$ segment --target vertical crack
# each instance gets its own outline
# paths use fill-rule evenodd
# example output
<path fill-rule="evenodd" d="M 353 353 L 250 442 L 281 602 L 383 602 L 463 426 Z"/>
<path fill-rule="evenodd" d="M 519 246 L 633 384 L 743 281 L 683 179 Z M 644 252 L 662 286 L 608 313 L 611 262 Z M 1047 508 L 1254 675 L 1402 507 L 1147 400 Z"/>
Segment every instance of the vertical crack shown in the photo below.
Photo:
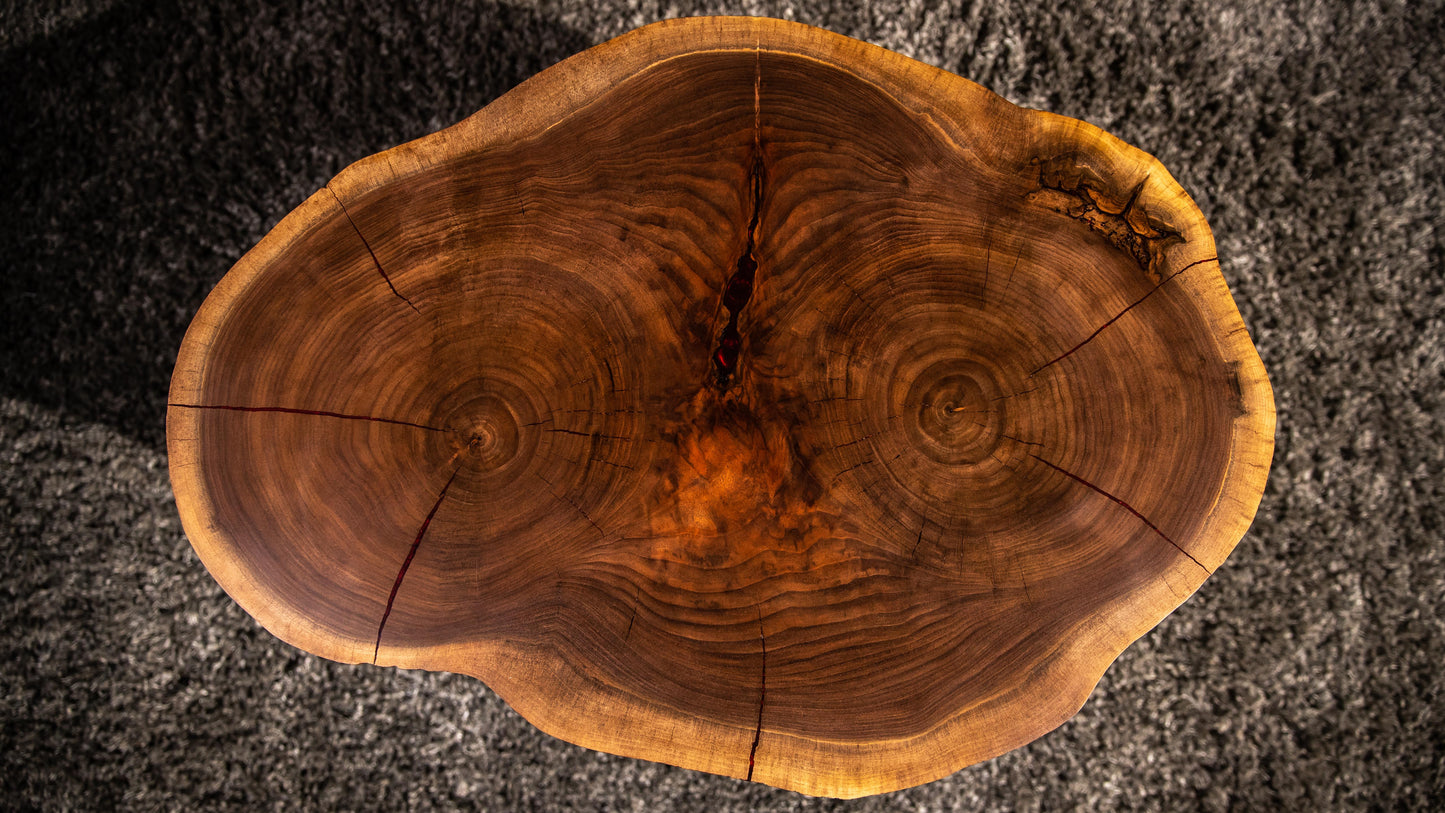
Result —
<path fill-rule="evenodd" d="M 756 246 L 764 194 L 764 173 L 760 126 L 760 91 L 761 83 L 759 50 L 758 63 L 755 81 L 754 112 L 754 140 L 749 180 L 752 198 L 752 206 L 745 247 L 725 288 L 722 303 L 728 314 L 728 322 L 722 331 L 712 357 L 718 388 L 725 391 L 731 384 L 736 373 L 741 347 L 741 337 L 738 328 L 739 313 L 751 297 L 757 270 Z"/>
<path fill-rule="evenodd" d="M 986 248 L 986 257 L 983 287 L 981 296 L 984 307 L 987 308 L 987 298 L 990 275 L 992 234 L 990 233 Z"/>
<path fill-rule="evenodd" d="M 375 266 L 393 294 L 404 302 L 414 311 L 420 315 L 419 309 L 405 296 L 399 292 L 380 263 L 378 258 L 374 251 L 351 217 L 343 202 L 329 186 L 327 188 L 331 193 L 343 212 L 348 222 L 361 240 L 373 260 Z"/>
<path fill-rule="evenodd" d="M 634 600 L 630 616 L 624 636 L 624 643 L 630 639 L 630 633 L 635 621 L 637 615 L 640 598 L 640 586 L 635 590 Z"/>
<path fill-rule="evenodd" d="M 1021 259 L 1021 248 L 1019 253 L 1016 257 L 1011 268 L 1003 290 L 1005 293 L 1011 288 L 1012 280 L 1020 259 Z"/>
<path fill-rule="evenodd" d="M 430 523 L 436 514 L 451 484 L 461 469 L 457 467 L 444 485 L 435 503 L 424 520 L 401 566 L 393 585 L 382 617 L 379 625 L 373 659 L 373 665 L 377 662 L 382 635 L 402 583 Z"/>
<path fill-rule="evenodd" d="M 1096 485 L 1069 471 L 1035 454 L 1030 452 L 1030 456 L 1062 474 L 1096 492 L 1126 509 L 1168 543 L 1210 575 L 1212 572 L 1140 512 L 1123 500 L 1113 495 Z"/>
<path fill-rule="evenodd" d="M 747 780 L 751 781 L 754 774 L 756 755 L 760 740 L 766 692 L 766 669 L 767 653 L 765 635 L 760 607 L 758 613 L 758 620 L 760 636 L 761 658 L 761 673 L 757 719 L 754 738 L 751 747 L 748 767 Z"/>

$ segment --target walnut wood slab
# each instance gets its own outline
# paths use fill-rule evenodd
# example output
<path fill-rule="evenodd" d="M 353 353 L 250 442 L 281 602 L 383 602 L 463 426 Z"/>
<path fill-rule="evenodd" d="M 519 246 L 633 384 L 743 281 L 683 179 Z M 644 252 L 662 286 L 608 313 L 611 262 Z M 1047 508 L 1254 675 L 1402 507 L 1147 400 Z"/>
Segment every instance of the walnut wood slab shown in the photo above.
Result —
<path fill-rule="evenodd" d="M 1255 515 L 1272 456 L 1275 409 L 1265 372 L 1227 289 L 1203 215 L 1157 160 L 1086 123 L 1016 107 L 966 80 L 840 35 L 777 20 L 706 18 L 658 23 L 590 50 L 536 76 L 459 125 L 353 164 L 281 222 L 216 287 L 188 330 L 173 377 L 167 428 L 172 480 L 185 530 L 206 567 L 243 608 L 281 639 L 330 659 L 473 674 L 544 732 L 589 747 L 822 795 L 857 796 L 922 784 L 1031 741 L 1074 715 L 1113 658 L 1185 600 L 1226 558 Z"/>

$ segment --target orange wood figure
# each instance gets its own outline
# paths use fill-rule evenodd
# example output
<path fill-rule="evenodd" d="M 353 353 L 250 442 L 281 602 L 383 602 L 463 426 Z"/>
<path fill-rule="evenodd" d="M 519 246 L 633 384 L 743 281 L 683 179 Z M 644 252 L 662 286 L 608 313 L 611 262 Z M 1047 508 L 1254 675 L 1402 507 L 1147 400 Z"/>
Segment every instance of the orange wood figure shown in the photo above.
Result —
<path fill-rule="evenodd" d="M 574 744 L 816 794 L 851 797 L 923 784 L 1036 739 L 1073 715 L 1118 654 L 1186 599 L 1226 558 L 1254 517 L 1271 463 L 1275 414 L 1267 377 L 1223 278 L 1203 215 L 1157 160 L 1084 122 L 1016 107 L 971 82 L 870 45 L 804 25 L 766 19 L 704 18 L 658 23 L 582 53 L 534 77 L 462 123 L 351 165 L 287 217 L 224 277 L 189 327 L 172 380 L 167 432 L 172 480 L 185 529 L 204 564 L 235 601 L 279 638 L 329 659 L 464 673 L 481 679 L 538 728 Z"/>

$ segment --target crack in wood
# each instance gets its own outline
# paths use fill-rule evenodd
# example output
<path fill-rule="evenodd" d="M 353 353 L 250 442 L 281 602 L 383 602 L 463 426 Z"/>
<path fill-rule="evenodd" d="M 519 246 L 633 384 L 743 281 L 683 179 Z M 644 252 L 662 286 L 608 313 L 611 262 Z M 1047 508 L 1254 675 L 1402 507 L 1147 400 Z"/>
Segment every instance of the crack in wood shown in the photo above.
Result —
<path fill-rule="evenodd" d="M 870 434 L 862 436 L 854 440 L 841 444 L 833 446 L 834 450 L 847 448 L 864 442 L 875 436 Z"/>
<path fill-rule="evenodd" d="M 403 580 L 408 571 L 429 526 L 437 512 L 450 486 L 461 469 L 459 465 L 445 483 L 436 501 L 424 520 L 402 564 L 391 589 L 383 615 L 379 624 L 373 658 L 373 664 L 376 664 L 379 656 L 379 649 L 385 626 L 390 615 Z"/>
<path fill-rule="evenodd" d="M 1039 388 L 1035 387 L 1030 389 L 998 396 L 997 396 L 988 400 L 991 402 L 995 402 L 1036 392 Z"/>
<path fill-rule="evenodd" d="M 1024 445 L 1034 446 L 1042 448 L 1044 444 L 1033 441 L 1028 441 L 1006 433 L 1001 433 L 1000 436 L 1019 444 Z"/>
<path fill-rule="evenodd" d="M 987 309 L 987 300 L 991 261 L 991 248 L 993 239 L 991 231 L 986 246 L 986 258 L 984 279 L 981 297 L 984 308 Z"/>
<path fill-rule="evenodd" d="M 1161 529 L 1141 513 L 1126 502 L 1083 478 L 1031 452 L 1030 456 L 1062 474 L 1096 492 L 1126 509 L 1177 550 L 1211 576 L 1212 572 L 1181 546 L 1164 533 Z"/>
<path fill-rule="evenodd" d="M 355 414 L 340 413 L 328 411 L 278 407 L 260 407 L 225 405 L 206 405 L 169 402 L 167 406 L 173 408 L 230 411 L 248 413 L 283 413 L 327 417 L 348 420 L 358 420 L 404 426 L 439 432 L 451 432 L 455 430 L 436 427 L 403 420 Z"/>
<path fill-rule="evenodd" d="M 836 483 L 836 481 L 844 475 L 862 466 L 870 464 L 875 461 L 871 458 L 859 462 L 837 473 L 834 477 L 832 482 Z"/>
<path fill-rule="evenodd" d="M 736 374 L 742 341 L 739 329 L 739 314 L 752 296 L 758 266 L 756 248 L 764 197 L 764 172 L 760 128 L 760 93 L 761 82 L 760 55 L 755 82 L 755 111 L 753 156 L 748 178 L 752 194 L 752 207 L 745 246 L 732 274 L 725 286 L 721 302 L 728 315 L 728 320 L 722 331 L 712 355 L 712 360 L 718 388 L 726 392 Z"/>
<path fill-rule="evenodd" d="M 553 428 L 542 431 L 553 433 L 566 434 L 594 439 L 629 440 L 630 438 L 623 436 L 611 435 L 594 432 L 583 432 L 574 430 L 558 428 Z"/>
<path fill-rule="evenodd" d="M 631 612 L 624 636 L 624 643 L 630 639 L 630 633 L 633 627 L 637 615 L 640 598 L 640 585 L 635 591 Z"/>
<path fill-rule="evenodd" d="M 605 540 L 607 536 L 606 532 L 593 519 L 576 501 L 565 495 L 557 493 L 552 482 L 544 477 L 539 473 L 533 473 L 535 477 L 543 482 L 548 486 L 548 490 L 555 499 L 566 503 L 579 513 L 599 534 L 601 538 Z"/>
<path fill-rule="evenodd" d="M 760 636 L 761 671 L 757 718 L 755 732 L 750 751 L 748 765 L 747 781 L 752 781 L 756 762 L 756 756 L 760 741 L 766 694 L 766 679 L 767 653 L 765 633 L 760 607 L 758 613 L 758 620 Z"/>
<path fill-rule="evenodd" d="M 1048 367 L 1064 360 L 1092 341 L 1104 330 L 1133 309 L 1142 303 L 1167 284 L 1174 279 L 1195 266 L 1212 261 L 1217 261 L 1217 257 L 1210 257 L 1190 263 L 1167 277 L 1149 291 L 1118 314 L 1107 321 L 1081 342 L 1065 353 L 1041 366 L 1029 374 L 1029 379 Z"/>
<path fill-rule="evenodd" d="M 381 264 L 376 254 L 350 215 L 345 205 L 334 191 L 328 186 L 326 190 L 330 191 L 343 213 L 346 219 L 362 242 L 374 262 L 375 266 L 393 294 L 404 302 L 414 311 L 420 315 L 419 309 L 404 295 L 400 293 Z"/>
<path fill-rule="evenodd" d="M 1021 255 L 1022 248 L 1016 257 L 1008 276 L 1002 293 L 1006 294 L 1010 290 L 1015 271 L 1016 271 Z"/>

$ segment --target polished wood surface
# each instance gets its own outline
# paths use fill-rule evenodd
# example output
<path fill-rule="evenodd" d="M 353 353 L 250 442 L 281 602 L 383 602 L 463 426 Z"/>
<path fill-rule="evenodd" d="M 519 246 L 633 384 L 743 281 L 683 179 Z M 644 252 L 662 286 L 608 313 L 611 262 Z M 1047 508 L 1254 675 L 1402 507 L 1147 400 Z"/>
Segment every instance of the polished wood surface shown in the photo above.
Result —
<path fill-rule="evenodd" d="M 329 659 L 468 673 L 483 680 L 539 728 L 576 744 L 818 794 L 854 796 L 919 785 L 1033 740 L 1073 715 L 1114 657 L 1192 594 L 1225 559 L 1254 518 L 1273 452 L 1274 408 L 1267 377 L 1222 277 L 1210 230 L 1196 206 L 1155 159 L 1083 122 L 1016 107 L 966 80 L 834 33 L 776 20 L 706 18 L 656 23 L 548 69 L 457 126 L 354 164 L 288 216 L 221 281 L 189 329 L 173 376 L 167 434 L 177 504 L 194 549 L 227 592 L 278 637 Z"/>

